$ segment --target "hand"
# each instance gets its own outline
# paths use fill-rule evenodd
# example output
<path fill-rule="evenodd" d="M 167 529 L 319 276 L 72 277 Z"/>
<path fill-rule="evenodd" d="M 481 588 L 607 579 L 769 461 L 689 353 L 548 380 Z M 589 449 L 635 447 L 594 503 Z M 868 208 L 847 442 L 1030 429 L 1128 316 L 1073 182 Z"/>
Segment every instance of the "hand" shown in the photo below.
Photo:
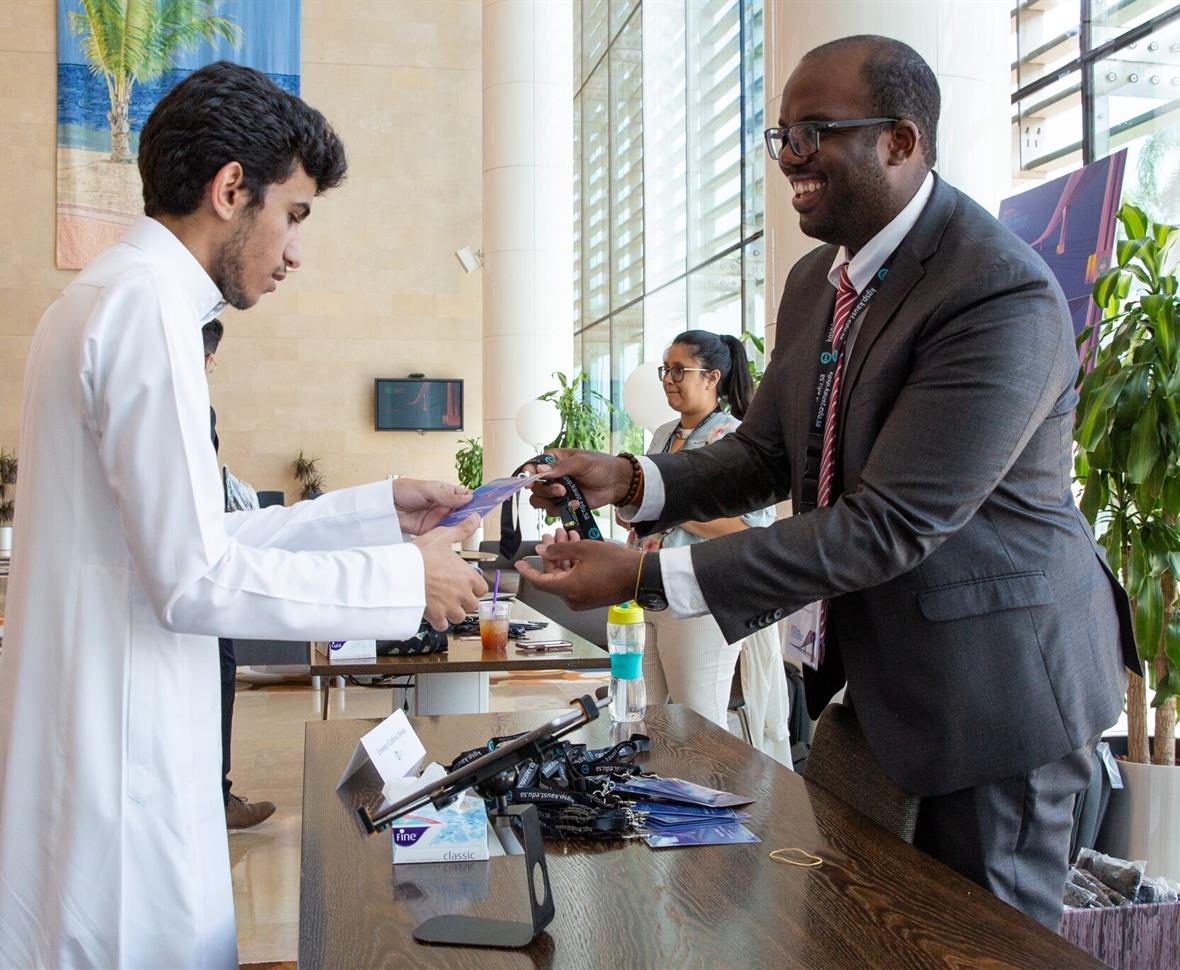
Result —
<path fill-rule="evenodd" d="M 567 530 L 559 526 L 553 534 L 544 534 L 536 548 L 536 555 L 542 555 L 544 549 L 555 543 L 563 543 L 580 540 L 580 536 L 577 530 Z M 569 571 L 572 567 L 572 560 L 560 560 L 552 561 L 543 559 L 542 564 L 544 573 Z"/>
<path fill-rule="evenodd" d="M 537 545 L 537 552 L 544 561 L 545 571 L 538 570 L 523 560 L 516 562 L 516 569 L 539 589 L 559 596 L 573 609 L 582 610 L 625 602 L 633 597 L 641 558 L 641 552 L 615 543 L 599 541 L 568 541 Z M 569 563 L 569 569 L 561 568 L 563 563 Z"/>
<path fill-rule="evenodd" d="M 559 460 L 553 465 L 529 465 L 524 468 L 530 474 L 542 474 L 551 479 L 567 476 L 576 481 L 591 509 L 622 501 L 630 487 L 633 469 L 630 461 L 624 458 L 579 449 L 553 449 L 548 452 Z M 529 504 L 552 513 L 556 512 L 556 501 L 565 498 L 566 490 L 557 480 L 549 484 L 539 481 L 530 486 L 532 493 Z"/>
<path fill-rule="evenodd" d="M 466 563 L 452 551 L 451 545 L 473 535 L 480 522 L 479 515 L 472 514 L 458 525 L 433 529 L 413 541 L 420 551 L 423 560 L 426 602 L 424 617 L 434 630 L 445 630 L 449 623 L 460 623 L 467 615 L 478 611 L 478 600 L 488 589 L 481 573 Z"/>
<path fill-rule="evenodd" d="M 393 480 L 393 495 L 402 531 L 414 535 L 422 535 L 435 527 L 439 521 L 456 508 L 460 508 L 472 500 L 472 492 L 465 487 L 439 481 L 427 481 L 405 478 Z"/>

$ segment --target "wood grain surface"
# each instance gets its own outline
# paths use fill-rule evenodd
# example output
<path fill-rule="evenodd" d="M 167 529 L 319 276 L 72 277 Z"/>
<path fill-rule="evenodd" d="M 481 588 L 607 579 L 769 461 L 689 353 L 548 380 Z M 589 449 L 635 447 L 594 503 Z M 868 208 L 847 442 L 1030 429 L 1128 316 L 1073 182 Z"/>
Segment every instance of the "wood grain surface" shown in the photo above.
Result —
<path fill-rule="evenodd" d="M 571 669 L 604 670 L 609 668 L 609 655 L 606 651 L 554 622 L 520 601 L 515 601 L 510 618 L 515 621 L 545 621 L 548 625 L 542 629 L 528 632 L 528 637 L 533 640 L 567 639 L 574 645 L 571 651 L 538 654 L 522 653 L 515 649 L 512 640 L 505 651 L 484 651 L 479 640 L 460 640 L 451 636 L 448 652 L 428 655 L 386 656 L 369 659 L 329 661 L 328 657 L 312 648 L 309 663 L 311 676 L 364 675 L 388 675 L 488 671 L 561 670 Z"/>
<path fill-rule="evenodd" d="M 521 857 L 471 863 L 392 866 L 390 833 L 366 838 L 355 816 L 356 805 L 374 801 L 379 787 L 374 776 L 339 794 L 334 787 L 358 739 L 375 721 L 309 722 L 306 728 L 299 959 L 299 969 L 404 967 L 491 968 L 825 968 L 889 967 L 1020 968 L 1103 967 L 1088 955 L 686 708 L 671 705 L 650 707 L 642 729 L 652 737 L 652 751 L 641 758 L 650 770 L 755 797 L 748 826 L 762 839 L 761 844 L 652 850 L 640 842 L 600 844 L 546 841 L 557 914 L 547 930 L 521 951 L 419 945 L 412 939 L 413 928 L 428 916 L 449 913 L 528 919 Z M 492 737 L 533 728 L 556 713 L 532 712 L 413 718 L 430 757 L 443 763 Z M 773 848 L 801 847 L 825 860 L 820 868 L 804 869 L 772 862 L 767 855 Z M 621 737 L 605 715 L 571 739 L 604 746 Z"/>

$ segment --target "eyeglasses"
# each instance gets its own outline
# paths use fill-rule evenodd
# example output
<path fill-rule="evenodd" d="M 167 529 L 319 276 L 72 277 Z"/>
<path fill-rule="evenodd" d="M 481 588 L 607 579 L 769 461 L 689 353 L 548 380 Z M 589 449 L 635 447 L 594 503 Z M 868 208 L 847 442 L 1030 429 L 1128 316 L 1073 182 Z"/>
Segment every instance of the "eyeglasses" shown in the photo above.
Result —
<path fill-rule="evenodd" d="M 792 153 L 798 157 L 808 157 L 819 151 L 821 133 L 886 124 L 895 124 L 901 120 L 897 118 L 876 117 L 870 118 L 830 121 L 800 122 L 784 127 L 767 128 L 763 133 L 769 153 L 774 160 L 778 160 L 784 148 L 789 145 Z"/>
<path fill-rule="evenodd" d="M 669 377 L 673 383 L 678 383 L 682 382 L 686 373 L 691 372 L 709 373 L 709 368 L 693 367 L 685 368 L 678 364 L 669 366 L 659 366 L 657 372 L 660 380 L 662 381 Z"/>

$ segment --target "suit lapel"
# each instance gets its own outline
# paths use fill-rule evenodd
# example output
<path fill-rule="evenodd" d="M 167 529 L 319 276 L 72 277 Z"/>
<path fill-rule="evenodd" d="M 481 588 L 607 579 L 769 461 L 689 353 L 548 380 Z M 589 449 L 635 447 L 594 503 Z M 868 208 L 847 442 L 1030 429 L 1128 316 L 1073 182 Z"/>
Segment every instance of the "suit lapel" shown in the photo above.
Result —
<path fill-rule="evenodd" d="M 924 274 L 924 263 L 936 250 L 956 204 L 956 191 L 936 177 L 936 182 L 930 199 L 916 223 L 895 252 L 887 276 L 879 292 L 865 312 L 841 381 L 837 435 L 837 442 L 842 441 L 843 425 L 847 403 L 872 346 L 896 314 L 910 292 Z"/>

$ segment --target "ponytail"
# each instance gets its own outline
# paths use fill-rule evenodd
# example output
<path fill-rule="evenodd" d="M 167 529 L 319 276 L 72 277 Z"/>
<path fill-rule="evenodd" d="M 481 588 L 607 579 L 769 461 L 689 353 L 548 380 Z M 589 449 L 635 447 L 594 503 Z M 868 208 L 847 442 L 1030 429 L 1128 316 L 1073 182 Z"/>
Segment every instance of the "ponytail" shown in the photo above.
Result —
<path fill-rule="evenodd" d="M 749 408 L 754 389 L 743 341 L 730 335 L 725 335 L 720 338 L 730 351 L 731 365 L 728 375 L 724 371 L 718 390 L 728 403 L 730 412 L 739 420 L 743 419 Z"/>
<path fill-rule="evenodd" d="M 718 386 L 719 401 L 725 405 L 733 416 L 741 420 L 747 412 L 753 392 L 753 385 L 749 370 L 748 360 L 742 340 L 730 335 L 720 335 L 706 330 L 690 330 L 680 334 L 673 340 L 673 344 L 691 347 L 695 358 L 707 369 L 720 371 L 721 376 Z"/>

